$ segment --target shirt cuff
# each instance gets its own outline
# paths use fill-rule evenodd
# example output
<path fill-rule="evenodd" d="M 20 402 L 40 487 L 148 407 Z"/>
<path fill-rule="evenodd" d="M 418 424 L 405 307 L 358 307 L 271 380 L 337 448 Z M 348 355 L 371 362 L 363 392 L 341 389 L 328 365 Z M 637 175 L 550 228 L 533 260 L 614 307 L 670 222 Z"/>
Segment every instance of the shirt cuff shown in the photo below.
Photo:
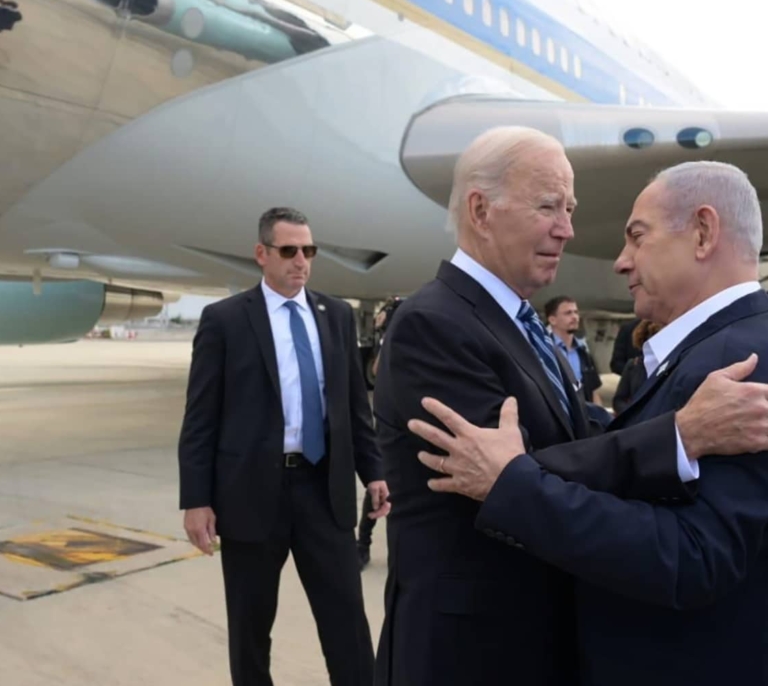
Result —
<path fill-rule="evenodd" d="M 678 474 L 682 482 L 685 483 L 698 479 L 700 472 L 698 462 L 694 460 L 689 460 L 684 448 L 677 425 L 675 422 L 675 427 L 677 450 L 677 462 Z"/>

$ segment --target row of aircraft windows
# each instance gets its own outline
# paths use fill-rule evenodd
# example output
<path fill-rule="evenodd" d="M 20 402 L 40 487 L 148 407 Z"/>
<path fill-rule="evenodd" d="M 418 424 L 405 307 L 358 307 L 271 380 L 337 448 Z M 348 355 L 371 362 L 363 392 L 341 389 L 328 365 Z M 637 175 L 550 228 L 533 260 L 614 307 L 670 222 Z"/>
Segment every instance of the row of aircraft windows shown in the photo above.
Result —
<path fill-rule="evenodd" d="M 546 48 L 546 56 L 549 64 L 555 64 L 558 56 L 558 51 L 555 43 L 550 37 L 543 41 L 540 31 L 534 27 L 529 30 L 522 18 L 515 19 L 515 37 L 519 47 L 526 47 L 529 41 L 533 53 L 539 57 L 542 53 L 542 49 Z M 481 5 L 482 19 L 484 24 L 489 27 L 493 26 L 494 15 L 493 6 L 491 0 L 460 0 L 463 4 L 464 12 L 471 17 L 474 13 L 476 2 Z M 505 37 L 509 37 L 511 32 L 512 24 L 508 9 L 499 7 L 498 16 L 498 22 L 500 33 Z M 562 70 L 568 74 L 570 67 L 570 55 L 568 49 L 564 46 L 559 46 L 559 62 Z M 583 75 L 582 61 L 578 55 L 573 55 L 572 65 L 574 77 L 581 79 Z M 629 100 L 626 87 L 621 83 L 619 90 L 619 97 L 621 104 L 628 104 Z M 637 102 L 640 106 L 651 105 L 643 97 L 639 96 Z M 455 0 L 445 0 L 446 4 L 453 5 Z"/>
<path fill-rule="evenodd" d="M 526 47 L 529 41 L 532 50 L 535 55 L 540 56 L 544 47 L 546 51 L 546 57 L 550 64 L 555 64 L 558 57 L 558 52 L 555 42 L 549 37 L 544 42 L 538 29 L 533 28 L 529 31 L 525 23 L 520 17 L 515 20 L 515 36 L 519 47 Z M 491 0 L 462 0 L 465 13 L 470 16 L 474 14 L 476 2 L 481 4 L 482 19 L 484 24 L 489 27 L 493 27 L 494 14 Z M 504 37 L 510 37 L 512 24 L 508 9 L 499 7 L 498 16 L 499 30 Z M 568 74 L 570 68 L 570 57 L 568 49 L 563 46 L 559 46 L 559 61 L 561 69 Z M 579 55 L 574 55 L 572 63 L 574 76 L 578 79 L 582 78 L 582 63 Z M 444 0 L 448 4 L 454 4 L 454 0 Z"/>

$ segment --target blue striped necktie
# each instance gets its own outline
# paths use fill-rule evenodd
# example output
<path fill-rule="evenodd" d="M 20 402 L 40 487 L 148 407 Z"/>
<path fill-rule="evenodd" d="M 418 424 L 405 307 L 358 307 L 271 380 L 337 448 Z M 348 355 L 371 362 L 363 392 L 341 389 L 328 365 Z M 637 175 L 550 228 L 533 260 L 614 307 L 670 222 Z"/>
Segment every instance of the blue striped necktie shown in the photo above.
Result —
<path fill-rule="evenodd" d="M 311 463 L 316 464 L 325 455 L 325 439 L 324 422 L 319 382 L 312 349 L 306 327 L 298 311 L 298 304 L 294 301 L 289 300 L 284 303 L 290 312 L 290 326 L 299 367 L 302 402 L 302 453 Z"/>
<path fill-rule="evenodd" d="M 566 414 L 572 424 L 571 408 L 566 394 L 560 369 L 558 365 L 552 340 L 545 330 L 536 312 L 528 301 L 523 301 L 517 316 L 528 333 L 530 341 L 534 348 Z"/>

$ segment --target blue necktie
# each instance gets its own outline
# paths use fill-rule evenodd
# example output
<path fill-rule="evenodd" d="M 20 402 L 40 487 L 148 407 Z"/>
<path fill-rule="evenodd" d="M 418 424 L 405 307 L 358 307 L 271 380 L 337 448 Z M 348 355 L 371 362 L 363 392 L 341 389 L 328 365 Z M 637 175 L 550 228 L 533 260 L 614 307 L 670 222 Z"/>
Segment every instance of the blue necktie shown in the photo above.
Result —
<path fill-rule="evenodd" d="M 325 436 L 320 387 L 312 349 L 306 327 L 298 310 L 298 304 L 293 301 L 286 301 L 285 306 L 290 310 L 290 326 L 299 367 L 302 402 L 302 440 L 303 454 L 311 463 L 316 464 L 325 455 Z"/>
<path fill-rule="evenodd" d="M 517 316 L 528 333 L 531 342 L 534 348 L 566 414 L 572 422 L 570 406 L 565 390 L 560 369 L 557 363 L 553 342 L 545 330 L 534 309 L 528 301 L 523 301 Z"/>

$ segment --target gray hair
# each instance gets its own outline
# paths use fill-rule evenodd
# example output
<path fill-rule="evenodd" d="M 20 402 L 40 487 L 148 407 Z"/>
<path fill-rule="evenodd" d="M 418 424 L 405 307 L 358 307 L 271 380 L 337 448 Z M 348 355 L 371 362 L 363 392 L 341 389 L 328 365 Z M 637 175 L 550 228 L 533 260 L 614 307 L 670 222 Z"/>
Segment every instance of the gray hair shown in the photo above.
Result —
<path fill-rule="evenodd" d="M 758 261 L 763 239 L 763 227 L 760 206 L 756 190 L 742 170 L 730 164 L 713 161 L 696 161 L 683 163 L 661 171 L 654 179 L 660 181 L 668 192 L 666 204 L 673 230 L 681 230 L 687 226 L 697 209 L 703 205 L 710 205 L 717 211 L 723 227 L 745 260 Z"/>
<path fill-rule="evenodd" d="M 536 129 L 517 126 L 500 126 L 492 128 L 475 138 L 459 157 L 454 168 L 453 181 L 448 210 L 448 220 L 446 229 L 458 237 L 458 230 L 461 224 L 465 202 L 470 191 L 478 190 L 484 193 L 494 204 L 502 200 L 506 189 L 505 184 L 511 172 L 519 165 L 524 152 L 535 147 L 548 146 L 562 147 L 558 140 Z"/>

